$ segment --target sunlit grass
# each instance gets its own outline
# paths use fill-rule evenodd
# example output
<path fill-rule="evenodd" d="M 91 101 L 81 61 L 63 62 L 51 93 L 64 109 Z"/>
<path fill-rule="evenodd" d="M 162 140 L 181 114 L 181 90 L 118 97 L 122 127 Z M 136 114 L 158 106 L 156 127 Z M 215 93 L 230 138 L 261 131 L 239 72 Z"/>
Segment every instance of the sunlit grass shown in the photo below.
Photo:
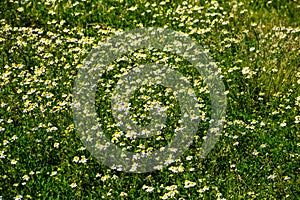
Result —
<path fill-rule="evenodd" d="M 299 35 L 300 31 L 300 4 L 296 1 L 179 1 L 123 1 L 65 0 L 21 1 L 5 0 L 0 3 L 0 157 L 0 196 L 5 199 L 206 199 L 299 199 L 300 97 Z M 98 111 L 99 123 L 106 127 L 106 134 L 118 145 L 123 146 L 136 152 L 146 152 L 165 145 L 173 135 L 180 115 L 178 103 L 171 92 L 160 86 L 146 86 L 136 92 L 131 101 L 133 105 L 131 113 L 140 125 L 149 122 L 146 110 L 151 108 L 151 103 L 145 107 L 146 102 L 162 101 L 163 105 L 169 107 L 167 125 L 165 131 L 148 140 L 144 139 L 130 140 L 119 132 L 109 110 L 111 93 L 120 75 L 133 66 L 150 62 L 167 63 L 185 75 L 195 90 L 204 120 L 200 125 L 198 133 L 188 151 L 173 164 L 161 170 L 143 174 L 130 174 L 111 169 L 100 163 L 84 148 L 75 130 L 71 108 L 73 87 L 77 72 L 89 52 L 100 42 L 119 31 L 151 26 L 158 27 L 168 27 L 188 34 L 202 45 L 219 66 L 228 95 L 227 117 L 222 136 L 214 148 L 204 160 L 198 156 L 205 135 L 210 115 L 210 101 L 208 91 L 200 75 L 195 72 L 187 62 L 177 56 L 156 51 L 141 50 L 127 55 L 127 60 L 120 59 L 112 64 L 112 70 L 108 72 L 98 86 L 96 104 Z"/>

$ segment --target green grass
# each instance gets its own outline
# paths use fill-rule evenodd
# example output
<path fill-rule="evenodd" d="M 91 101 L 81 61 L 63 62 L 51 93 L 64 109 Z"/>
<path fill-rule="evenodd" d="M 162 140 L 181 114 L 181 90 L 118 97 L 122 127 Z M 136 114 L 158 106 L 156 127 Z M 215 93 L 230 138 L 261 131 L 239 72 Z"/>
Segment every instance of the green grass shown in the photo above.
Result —
<path fill-rule="evenodd" d="M 299 64 L 300 44 L 300 1 L 202 1 L 204 0 L 186 2 L 178 1 L 149 2 L 145 1 L 103 1 L 89 0 L 83 1 L 65 0 L 49 1 L 41 0 L 23 1 L 5 0 L 0 2 L 0 195 L 4 199 L 13 199 L 19 195 L 24 199 L 161 199 L 173 195 L 175 199 L 299 199 L 300 107 L 300 68 Z M 209 53 L 220 69 L 228 95 L 226 122 L 220 138 L 216 145 L 205 159 L 199 157 L 200 148 L 207 129 L 210 116 L 210 98 L 202 78 L 188 62 L 178 56 L 155 50 L 140 50 L 126 55 L 127 61 L 116 61 L 112 63 L 113 70 L 106 72 L 98 86 L 96 101 L 99 123 L 106 128 L 105 133 L 118 145 L 124 145 L 135 152 L 145 152 L 165 146 L 171 140 L 181 114 L 177 100 L 161 86 L 147 86 L 135 93 L 131 100 L 132 105 L 131 114 L 138 124 L 147 124 L 150 120 L 146 110 L 145 102 L 156 100 L 169 107 L 166 127 L 157 140 L 158 136 L 147 139 L 128 140 L 124 135 L 112 134 L 119 131 L 109 110 L 111 93 L 106 90 L 115 87 L 118 80 L 118 75 L 134 66 L 151 62 L 163 63 L 165 59 L 175 69 L 186 76 L 193 87 L 198 99 L 204 106 L 201 110 L 208 118 L 199 125 L 199 129 L 193 143 L 180 159 L 159 171 L 137 174 L 126 173 L 111 169 L 96 160 L 84 147 L 75 129 L 71 107 L 73 87 L 78 71 L 88 54 L 98 43 L 120 31 L 141 27 L 165 27 L 186 33 L 192 38 L 196 39 Z M 77 158 L 87 158 L 87 162 L 75 162 Z M 186 180 L 193 182 L 189 188 L 184 187 Z M 139 58 L 138 54 L 145 54 L 144 58 Z M 184 169 L 179 172 L 175 172 L 177 168 Z"/>

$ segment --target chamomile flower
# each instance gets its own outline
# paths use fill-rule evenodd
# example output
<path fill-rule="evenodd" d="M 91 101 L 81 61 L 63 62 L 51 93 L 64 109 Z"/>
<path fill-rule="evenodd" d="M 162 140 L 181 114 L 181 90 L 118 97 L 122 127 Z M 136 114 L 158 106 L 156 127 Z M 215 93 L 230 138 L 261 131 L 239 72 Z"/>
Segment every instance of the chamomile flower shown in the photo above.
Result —
<path fill-rule="evenodd" d="M 77 186 L 77 185 L 74 181 L 71 185 L 70 183 L 70 187 L 72 188 L 76 188 Z"/>
<path fill-rule="evenodd" d="M 16 195 L 18 196 L 14 197 L 14 200 L 20 200 L 24 197 L 21 195 Z"/>

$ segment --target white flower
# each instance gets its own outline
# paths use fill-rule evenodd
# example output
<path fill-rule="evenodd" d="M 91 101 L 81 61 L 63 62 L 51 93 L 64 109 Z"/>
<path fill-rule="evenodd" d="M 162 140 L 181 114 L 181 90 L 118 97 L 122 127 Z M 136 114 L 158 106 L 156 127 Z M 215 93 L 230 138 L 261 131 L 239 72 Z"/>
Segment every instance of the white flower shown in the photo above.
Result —
<path fill-rule="evenodd" d="M 3 143 L 4 146 L 8 144 L 10 142 L 6 140 L 4 140 Z"/>
<path fill-rule="evenodd" d="M 11 164 L 14 165 L 18 162 L 17 160 L 13 159 L 12 161 L 11 159 Z"/>
<path fill-rule="evenodd" d="M 261 122 L 260 125 L 260 127 L 262 127 L 266 125 L 264 122 Z"/>
<path fill-rule="evenodd" d="M 189 170 L 190 172 L 195 171 L 195 168 L 190 168 Z"/>
<path fill-rule="evenodd" d="M 250 72 L 250 68 L 249 67 L 245 67 L 242 69 L 242 73 L 243 75 L 251 73 Z"/>
<path fill-rule="evenodd" d="M 260 153 L 256 150 L 254 150 L 252 154 L 255 156 L 256 156 Z"/>
<path fill-rule="evenodd" d="M 28 181 L 30 177 L 27 175 L 25 175 L 21 178 L 24 178 L 22 179 Z"/>
<path fill-rule="evenodd" d="M 101 181 L 105 181 L 111 177 L 109 175 L 105 175 L 101 177 Z"/>
<path fill-rule="evenodd" d="M 76 156 L 73 158 L 73 162 L 78 163 L 79 162 L 79 158 L 80 157 Z"/>
<path fill-rule="evenodd" d="M 270 175 L 266 178 L 269 179 L 273 179 L 277 176 L 273 174 L 271 175 Z"/>
<path fill-rule="evenodd" d="M 81 156 L 81 160 L 80 158 L 79 163 L 86 163 L 88 159 L 86 158 L 84 157 L 86 156 Z"/>
<path fill-rule="evenodd" d="M 55 176 L 57 173 L 57 171 L 52 171 L 54 172 L 51 172 L 50 176 Z"/>
<path fill-rule="evenodd" d="M 15 135 L 10 139 L 15 140 L 19 138 Z"/>
<path fill-rule="evenodd" d="M 127 10 L 131 11 L 135 11 L 138 7 L 136 5 L 135 7 L 131 7 Z"/>
<path fill-rule="evenodd" d="M 184 182 L 185 185 L 184 188 L 189 188 L 194 186 L 197 184 L 194 182 L 192 182 L 188 180 L 185 180 L 185 184 Z"/>
<path fill-rule="evenodd" d="M 285 124 L 287 123 L 284 122 L 280 123 L 281 128 L 282 127 L 285 127 L 287 125 Z"/>
<path fill-rule="evenodd" d="M 121 197 L 126 196 L 128 195 L 128 194 L 124 192 L 121 192 L 120 196 L 123 196 Z"/>
<path fill-rule="evenodd" d="M 14 197 L 14 200 L 20 200 L 24 197 L 21 195 L 16 195 L 18 196 Z"/>
<path fill-rule="evenodd" d="M 300 123 L 300 116 L 295 116 L 295 123 Z"/>
<path fill-rule="evenodd" d="M 77 185 L 76 183 L 72 183 L 70 186 L 72 187 L 70 188 L 74 188 L 78 186 Z"/>
<path fill-rule="evenodd" d="M 265 148 L 267 146 L 265 144 L 261 144 L 260 146 L 261 148 Z"/>
<path fill-rule="evenodd" d="M 0 158 L 5 158 L 6 156 L 4 153 L 6 152 L 2 151 L 0 153 Z"/>
<path fill-rule="evenodd" d="M 146 192 L 152 192 L 154 189 L 154 187 L 148 187 L 146 190 Z"/>
<path fill-rule="evenodd" d="M 58 148 L 60 143 L 55 142 L 54 145 L 55 148 Z"/>
<path fill-rule="evenodd" d="M 188 156 L 187 155 L 186 160 L 192 160 L 193 156 Z"/>
<path fill-rule="evenodd" d="M 209 187 L 208 186 L 204 186 L 203 188 L 198 191 L 201 193 L 202 193 L 209 190 Z"/>
<path fill-rule="evenodd" d="M 169 197 L 168 193 L 166 193 L 160 198 L 164 200 L 169 198 Z"/>
<path fill-rule="evenodd" d="M 172 166 L 168 168 L 170 169 L 169 170 L 173 172 L 174 173 L 178 173 L 178 168 L 177 168 L 173 166 Z"/>
<path fill-rule="evenodd" d="M 173 185 L 169 186 L 166 186 L 165 189 L 171 191 L 177 189 L 177 185 Z"/>
<path fill-rule="evenodd" d="M 17 9 L 18 12 L 23 12 L 24 10 L 24 8 L 22 7 L 20 7 L 18 8 Z"/>

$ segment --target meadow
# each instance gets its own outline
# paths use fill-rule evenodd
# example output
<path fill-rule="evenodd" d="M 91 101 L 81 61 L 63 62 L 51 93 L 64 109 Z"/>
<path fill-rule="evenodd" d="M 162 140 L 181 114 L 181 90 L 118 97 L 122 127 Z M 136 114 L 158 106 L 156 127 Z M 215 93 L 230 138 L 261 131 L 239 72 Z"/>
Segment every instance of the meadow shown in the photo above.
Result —
<path fill-rule="evenodd" d="M 0 5 L 0 200 L 13 199 L 214 199 L 300 199 L 300 4 L 298 0 L 252 0 L 209 1 L 199 0 L 188 1 L 104 0 L 1 0 Z M 114 119 L 110 108 L 113 91 L 121 77 L 135 67 L 148 63 L 167 64 L 184 75 L 193 88 L 198 100 L 201 121 L 192 145 L 173 163 L 161 169 L 145 173 L 126 173 L 116 167 L 109 167 L 98 161 L 85 147 L 79 137 L 74 121 L 72 106 L 74 84 L 78 72 L 89 53 L 107 38 L 124 31 L 144 27 L 156 27 L 167 28 L 187 34 L 201 45 L 216 63 L 226 89 L 227 100 L 226 119 L 219 139 L 214 147 L 205 158 L 200 157 L 201 144 L 205 141 L 211 114 L 211 101 L 208 88 L 202 76 L 183 57 L 155 49 L 142 49 L 131 52 L 114 61 L 99 81 L 95 101 L 99 124 L 112 143 L 135 153 L 150 153 L 170 143 L 182 115 L 178 101 L 169 89 L 158 84 L 143 85 L 132 94 L 130 114 L 137 125 L 147 125 L 152 120 L 148 113 L 158 104 L 164 107 L 168 116 L 162 131 L 149 138 L 132 138 L 118 129 L 118 121 Z"/>

